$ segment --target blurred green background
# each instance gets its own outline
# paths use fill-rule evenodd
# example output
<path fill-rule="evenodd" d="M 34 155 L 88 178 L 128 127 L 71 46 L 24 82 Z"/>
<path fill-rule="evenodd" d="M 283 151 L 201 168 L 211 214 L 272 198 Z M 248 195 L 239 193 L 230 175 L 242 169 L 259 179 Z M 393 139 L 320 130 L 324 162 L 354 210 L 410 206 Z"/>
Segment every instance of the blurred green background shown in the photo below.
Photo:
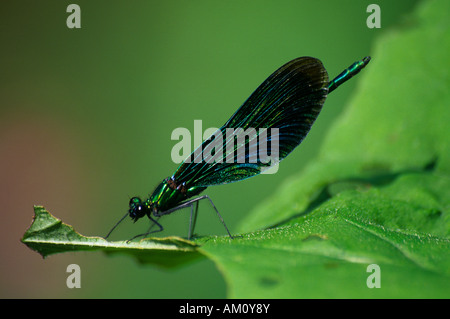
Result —
<path fill-rule="evenodd" d="M 321 59 L 332 78 L 354 61 L 370 54 L 372 40 L 390 28 L 405 23 L 405 15 L 413 10 L 418 1 L 375 1 L 381 8 L 382 29 L 368 29 L 366 7 L 374 1 L 137 1 L 75 1 L 81 8 L 81 29 L 68 29 L 66 25 L 68 1 L 3 1 L 0 5 L 1 44 L 0 109 L 1 257 L 0 294 L 1 298 L 94 298 L 226 298 L 226 286 L 222 276 L 211 261 L 204 260 L 179 269 L 169 271 L 140 265 L 126 256 L 109 257 L 100 253 L 80 253 L 56 255 L 44 260 L 19 241 L 31 221 L 34 205 L 43 205 L 53 214 L 85 235 L 104 235 L 126 211 L 130 197 L 136 195 L 146 197 L 162 179 L 173 174 L 178 165 L 172 162 L 170 154 L 176 142 L 171 140 L 171 132 L 178 127 L 185 127 L 192 131 L 195 118 L 203 120 L 203 129 L 221 126 L 263 80 L 282 64 L 296 57 L 309 55 Z M 209 188 L 206 193 L 212 198 L 232 232 L 247 212 L 314 157 L 330 123 L 339 115 L 358 81 L 352 80 L 330 97 L 312 130 L 301 146 L 284 161 L 276 175 L 264 175 L 239 183 Z M 224 229 L 210 207 L 203 202 L 196 232 L 202 235 L 224 235 Z M 162 235 L 187 235 L 189 213 L 180 212 L 161 219 L 166 231 Z M 121 225 L 112 239 L 126 239 L 145 230 L 149 223 L 143 219 L 133 225 L 129 219 Z M 68 289 L 66 267 L 73 262 L 81 266 L 81 289 Z"/>

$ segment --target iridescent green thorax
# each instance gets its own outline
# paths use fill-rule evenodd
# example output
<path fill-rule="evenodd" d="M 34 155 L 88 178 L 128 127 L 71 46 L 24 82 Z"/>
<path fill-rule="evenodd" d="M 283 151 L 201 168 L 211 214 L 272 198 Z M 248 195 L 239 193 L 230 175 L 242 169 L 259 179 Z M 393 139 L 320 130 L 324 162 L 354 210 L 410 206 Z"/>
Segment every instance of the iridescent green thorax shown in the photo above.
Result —
<path fill-rule="evenodd" d="M 192 187 L 188 188 L 185 183 L 179 184 L 172 176 L 163 180 L 161 184 L 157 187 L 146 202 L 145 204 L 149 207 L 151 207 L 153 213 L 163 212 L 179 205 L 183 201 L 202 192 L 207 187 Z"/>

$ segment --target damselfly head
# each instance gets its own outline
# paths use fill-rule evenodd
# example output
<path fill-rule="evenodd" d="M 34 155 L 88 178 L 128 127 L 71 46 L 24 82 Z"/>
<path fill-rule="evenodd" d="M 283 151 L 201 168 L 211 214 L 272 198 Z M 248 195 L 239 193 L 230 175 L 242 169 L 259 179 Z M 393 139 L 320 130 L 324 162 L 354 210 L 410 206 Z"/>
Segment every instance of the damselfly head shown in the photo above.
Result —
<path fill-rule="evenodd" d="M 129 215 L 134 221 L 135 222 L 139 219 L 143 217 L 149 212 L 149 208 L 142 201 L 139 197 L 134 197 L 130 199 L 129 206 Z"/>

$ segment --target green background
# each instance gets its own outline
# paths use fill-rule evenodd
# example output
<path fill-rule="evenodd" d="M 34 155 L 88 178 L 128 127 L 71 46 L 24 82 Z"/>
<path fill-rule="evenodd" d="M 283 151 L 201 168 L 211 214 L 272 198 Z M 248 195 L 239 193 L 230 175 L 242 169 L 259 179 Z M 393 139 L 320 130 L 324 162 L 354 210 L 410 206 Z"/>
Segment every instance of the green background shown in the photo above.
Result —
<path fill-rule="evenodd" d="M 66 8 L 72 1 L 13 1 L 0 3 L 1 42 L 0 113 L 0 202 L 2 206 L 0 226 L 1 264 L 0 297 L 46 298 L 59 297 L 222 298 L 226 296 L 225 282 L 211 261 L 206 260 L 178 269 L 169 271 L 141 265 L 124 256 L 109 257 L 99 253 L 77 253 L 52 256 L 45 260 L 18 241 L 31 222 L 34 204 L 43 205 L 56 216 L 86 235 L 104 235 L 125 212 L 130 196 L 139 195 L 145 198 L 162 179 L 172 174 L 178 165 L 172 162 L 170 154 L 175 142 L 169 139 L 174 128 L 185 127 L 192 131 L 194 119 L 202 119 L 204 128 L 221 126 L 261 82 L 280 65 L 299 56 L 313 56 L 321 59 L 332 77 L 356 60 L 371 54 L 372 41 L 392 27 L 409 24 L 403 17 L 415 8 L 417 1 L 376 1 L 381 8 L 382 29 L 368 29 L 366 25 L 368 1 L 348 1 L 132 1 L 76 1 L 81 8 L 81 29 L 68 29 Z M 340 113 L 358 81 L 352 80 L 329 98 L 311 132 L 301 146 L 284 161 L 276 175 L 264 175 L 239 183 L 209 188 L 207 192 L 222 214 L 232 232 L 247 212 L 268 196 L 292 174 L 297 172 L 316 155 L 329 126 Z M 211 207 L 203 203 L 196 231 L 201 234 L 225 234 Z M 186 236 L 188 214 L 180 212 L 163 219 L 164 235 Z M 142 220 L 134 225 L 128 220 L 114 235 L 114 239 L 125 239 L 146 229 L 148 223 Z M 81 266 L 82 289 L 68 289 L 66 267 L 73 262 Z"/>

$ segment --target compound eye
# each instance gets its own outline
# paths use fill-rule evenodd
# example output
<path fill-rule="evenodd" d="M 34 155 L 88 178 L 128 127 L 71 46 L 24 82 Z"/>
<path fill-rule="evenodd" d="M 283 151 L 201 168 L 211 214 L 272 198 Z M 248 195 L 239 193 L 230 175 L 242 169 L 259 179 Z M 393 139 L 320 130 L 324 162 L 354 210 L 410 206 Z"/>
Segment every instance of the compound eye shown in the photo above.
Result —
<path fill-rule="evenodd" d="M 142 202 L 140 198 L 138 197 L 133 197 L 131 198 L 129 203 L 130 207 L 133 206 L 137 206 L 142 204 Z"/>

